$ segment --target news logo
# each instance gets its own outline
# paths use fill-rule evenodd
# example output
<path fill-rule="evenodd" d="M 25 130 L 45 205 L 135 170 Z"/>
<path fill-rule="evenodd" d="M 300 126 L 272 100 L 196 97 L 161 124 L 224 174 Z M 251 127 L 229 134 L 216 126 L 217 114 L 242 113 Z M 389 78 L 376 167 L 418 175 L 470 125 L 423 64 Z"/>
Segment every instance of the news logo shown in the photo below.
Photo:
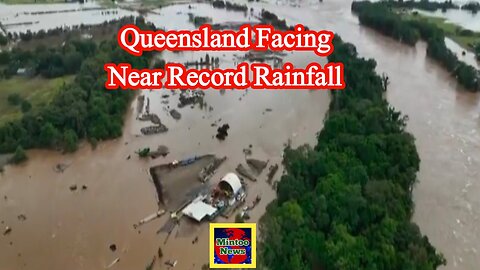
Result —
<path fill-rule="evenodd" d="M 210 223 L 210 268 L 256 268 L 256 223 Z"/>

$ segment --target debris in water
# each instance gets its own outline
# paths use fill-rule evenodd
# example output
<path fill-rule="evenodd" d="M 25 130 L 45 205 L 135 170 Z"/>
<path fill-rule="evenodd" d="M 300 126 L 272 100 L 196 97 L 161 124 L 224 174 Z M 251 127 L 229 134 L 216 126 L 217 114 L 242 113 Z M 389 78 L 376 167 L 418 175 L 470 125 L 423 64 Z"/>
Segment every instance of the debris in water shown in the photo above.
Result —
<path fill-rule="evenodd" d="M 138 119 L 138 120 L 143 121 L 149 121 L 153 123 L 154 124 L 161 125 L 161 122 L 159 116 L 156 114 L 142 114 Z"/>
<path fill-rule="evenodd" d="M 170 109 L 170 114 L 175 120 L 179 120 L 181 117 L 181 115 L 177 110 L 173 109 L 171 111 Z"/>
<path fill-rule="evenodd" d="M 112 260 L 112 263 L 111 263 L 105 268 L 108 269 L 110 268 L 120 261 L 120 258 L 116 258 L 113 262 Z"/>
<path fill-rule="evenodd" d="M 257 181 L 255 177 L 242 165 L 244 164 L 239 164 L 236 168 L 235 170 L 241 175 L 252 181 Z"/>
<path fill-rule="evenodd" d="M 228 124 L 225 124 L 223 125 L 217 129 L 217 133 L 216 138 L 220 140 L 225 140 L 225 139 L 228 135 L 228 129 L 230 128 Z"/>
<path fill-rule="evenodd" d="M 151 262 L 146 266 L 146 270 L 152 270 L 154 265 L 155 265 L 156 260 L 156 256 L 154 256 Z"/>
<path fill-rule="evenodd" d="M 169 148 L 167 146 L 163 145 L 159 145 L 156 151 L 153 151 L 149 153 L 150 157 L 152 157 L 154 159 L 160 156 L 166 157 L 169 153 Z"/>
<path fill-rule="evenodd" d="M 168 130 L 168 129 L 165 125 L 161 124 L 160 124 L 156 126 L 150 126 L 141 128 L 141 130 L 140 130 L 143 135 L 150 135 L 167 132 Z"/>
<path fill-rule="evenodd" d="M 259 174 L 260 174 L 267 165 L 268 163 L 268 161 L 264 161 L 256 159 L 247 159 L 246 161 L 248 165 L 252 168 Z"/>
<path fill-rule="evenodd" d="M 228 157 L 225 157 L 221 158 L 216 158 L 209 164 L 203 168 L 200 172 L 198 176 L 200 181 L 202 182 L 206 182 L 207 181 L 215 174 L 216 170 L 227 158 Z"/>
<path fill-rule="evenodd" d="M 73 191 L 77 190 L 77 186 L 75 183 L 74 185 L 72 185 L 68 188 L 72 191 Z"/>
<path fill-rule="evenodd" d="M 54 170 L 58 173 L 62 173 L 67 169 L 69 165 L 67 164 L 62 163 L 58 163 L 54 168 Z"/>
<path fill-rule="evenodd" d="M 244 148 L 246 149 L 243 149 L 243 153 L 246 155 L 252 155 L 252 150 L 248 148 Z"/>
<path fill-rule="evenodd" d="M 7 235 L 7 234 L 11 233 L 12 229 L 8 226 L 6 226 L 4 231 L 3 235 Z"/>
<path fill-rule="evenodd" d="M 173 261 L 168 260 L 168 261 L 165 262 L 165 264 L 171 266 L 171 267 L 175 267 L 177 263 L 177 260 Z"/>
<path fill-rule="evenodd" d="M 265 111 L 267 112 L 271 112 L 273 110 L 270 108 L 266 108 Z"/>
<path fill-rule="evenodd" d="M 112 252 L 114 252 L 118 249 L 117 248 L 116 244 L 111 244 L 109 247 Z"/>
<path fill-rule="evenodd" d="M 82 185 L 82 190 L 87 190 L 87 186 L 86 185 Z"/>
<path fill-rule="evenodd" d="M 158 250 L 158 257 L 161 258 L 163 257 L 163 253 L 161 247 L 159 247 Z"/>
<path fill-rule="evenodd" d="M 279 167 L 279 165 L 277 164 L 273 165 L 272 164 L 269 168 L 269 172 L 267 177 L 267 181 L 270 185 L 272 182 L 272 180 L 277 171 Z"/>
<path fill-rule="evenodd" d="M 154 213 L 139 221 L 139 223 L 133 225 L 135 230 L 136 229 L 139 227 L 139 226 L 149 222 L 161 216 L 165 213 L 165 210 L 160 210 L 155 213 Z"/>
<path fill-rule="evenodd" d="M 26 216 L 22 214 L 21 215 L 17 215 L 19 216 L 17 217 L 19 221 L 25 221 L 26 220 Z"/>

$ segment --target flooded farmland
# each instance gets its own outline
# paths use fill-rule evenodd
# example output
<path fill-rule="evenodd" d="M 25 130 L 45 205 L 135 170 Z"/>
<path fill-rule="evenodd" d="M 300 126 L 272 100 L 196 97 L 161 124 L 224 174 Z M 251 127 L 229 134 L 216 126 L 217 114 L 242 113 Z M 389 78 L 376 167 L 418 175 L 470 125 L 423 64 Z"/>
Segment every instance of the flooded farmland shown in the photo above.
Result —
<path fill-rule="evenodd" d="M 162 134 L 142 136 L 140 130 L 146 123 L 136 120 L 136 100 L 125 120 L 124 135 L 119 139 L 101 143 L 94 151 L 86 144 L 74 154 L 64 155 L 52 151 L 38 150 L 29 151 L 29 160 L 25 165 L 8 167 L 0 177 L 0 225 L 13 228 L 8 236 L 0 238 L 0 269 L 87 269 L 103 268 L 120 258 L 114 269 L 143 269 L 162 246 L 164 260 L 178 260 L 177 269 L 199 269 L 207 260 L 208 226 L 187 224 L 167 238 L 166 232 L 156 233 L 168 218 L 168 214 L 135 230 L 133 224 L 158 210 L 156 192 L 147 170 L 152 166 L 199 155 L 210 154 L 229 157 L 210 181 L 215 182 L 245 159 L 243 149 L 252 145 L 252 156 L 275 163 L 281 163 L 283 147 L 290 139 L 294 145 L 315 142 L 315 133 L 320 130 L 329 100 L 327 92 L 319 91 L 205 91 L 206 106 L 177 108 L 183 117 L 176 121 L 168 112 L 170 108 L 175 108 L 180 94 L 163 90 L 140 92 L 150 99 L 150 110 L 158 115 L 169 130 Z M 479 96 L 462 90 L 440 66 L 425 57 L 425 45 L 420 43 L 415 47 L 408 47 L 360 26 L 350 11 L 350 1 L 312 1 L 247 3 L 257 12 L 263 8 L 274 12 L 290 24 L 302 23 L 312 28 L 332 30 L 356 45 L 360 55 L 375 58 L 378 64 L 377 72 L 387 72 L 391 80 L 387 96 L 391 104 L 409 116 L 408 130 L 414 134 L 422 162 L 414 195 L 416 210 L 414 219 L 436 248 L 445 254 L 448 264 L 444 269 L 475 269 L 480 257 L 480 234 L 478 224 L 480 215 L 479 150 Z M 172 29 L 195 28 L 188 20 L 188 12 L 203 16 L 211 16 L 214 22 L 255 20 L 249 14 L 213 9 L 207 4 L 192 4 L 192 10 L 188 10 L 188 5 L 177 5 L 155 10 L 146 17 L 158 26 Z M 252 183 L 247 202 L 261 194 L 263 200 L 251 213 L 251 222 L 256 221 L 263 214 L 266 204 L 274 198 L 274 190 L 266 182 L 265 171 L 256 183 Z M 50 15 L 38 15 L 39 24 L 6 28 L 13 31 L 54 27 L 68 23 Z M 138 158 L 135 151 L 144 147 L 155 148 L 159 145 L 167 145 L 171 151 L 167 156 L 146 161 Z M 299 66 L 305 66 L 312 61 L 326 62 L 310 53 L 287 54 L 285 59 Z M 187 62 L 203 58 L 205 53 L 186 52 L 181 54 L 165 53 L 161 56 L 168 61 Z M 210 53 L 219 58 L 221 67 L 234 66 L 238 59 L 235 53 Z M 215 138 L 217 128 L 213 123 L 230 125 L 228 137 L 222 142 Z M 18 12 L 55 8 L 47 4 L 28 7 L 11 7 Z M 100 10 L 78 14 L 80 20 L 71 23 L 90 22 Z M 4 4 L 0 8 L 0 19 L 15 20 L 3 13 Z M 64 172 L 57 172 L 56 167 L 60 163 L 65 164 Z M 113 253 L 108 247 L 114 243 L 118 248 Z M 196 236 L 199 243 L 191 244 Z M 31 20 L 36 18 L 25 17 L 21 20 Z"/>

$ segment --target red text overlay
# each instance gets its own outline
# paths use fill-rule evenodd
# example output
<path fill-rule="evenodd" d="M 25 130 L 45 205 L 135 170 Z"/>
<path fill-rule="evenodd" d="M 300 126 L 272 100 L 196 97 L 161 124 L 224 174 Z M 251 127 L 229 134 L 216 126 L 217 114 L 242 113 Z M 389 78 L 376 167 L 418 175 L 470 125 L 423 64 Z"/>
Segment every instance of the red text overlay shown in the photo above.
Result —
<path fill-rule="evenodd" d="M 120 88 L 127 89 L 226 89 L 345 89 L 343 63 L 329 63 L 323 66 L 317 63 L 311 63 L 305 68 L 296 68 L 289 62 L 283 64 L 282 68 L 273 68 L 265 63 L 244 63 L 238 64 L 235 68 L 221 69 L 188 69 L 180 63 L 167 63 L 163 69 L 146 69 L 140 70 L 132 68 L 130 64 L 125 63 L 117 64 L 105 64 L 104 68 L 107 74 L 106 88 L 112 90 Z M 291 31 L 278 31 L 269 25 L 242 25 L 238 31 L 228 30 L 212 30 L 211 25 L 203 25 L 198 30 L 160 31 L 144 31 L 133 25 L 126 25 L 119 30 L 117 37 L 119 45 L 127 52 L 136 56 L 140 56 L 146 51 L 268 51 L 311 51 L 318 56 L 325 57 L 331 54 L 334 49 L 332 42 L 334 36 L 333 32 L 324 30 L 318 31 L 307 30 L 301 25 L 296 25 Z"/>

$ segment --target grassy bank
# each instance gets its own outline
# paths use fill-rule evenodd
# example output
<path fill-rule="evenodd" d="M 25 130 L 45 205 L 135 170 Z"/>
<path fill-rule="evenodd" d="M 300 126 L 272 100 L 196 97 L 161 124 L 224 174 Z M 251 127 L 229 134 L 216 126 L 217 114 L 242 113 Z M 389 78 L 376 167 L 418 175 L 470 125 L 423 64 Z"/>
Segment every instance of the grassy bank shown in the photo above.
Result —
<path fill-rule="evenodd" d="M 444 18 L 434 17 L 412 12 L 406 13 L 401 13 L 401 16 L 407 20 L 413 21 L 417 21 L 426 23 L 430 23 L 443 30 L 446 36 L 450 38 L 464 48 L 473 52 L 474 44 L 480 44 L 480 32 L 476 32 L 465 29 L 455 24 L 448 22 Z"/>
<path fill-rule="evenodd" d="M 66 76 L 58 78 L 52 79 L 47 79 L 39 77 L 32 78 L 20 77 L 14 77 L 7 80 L 0 80 L 0 100 L 0 126 L 7 122 L 21 118 L 22 114 L 20 106 L 15 106 L 8 103 L 8 95 L 17 94 L 24 100 L 28 101 L 32 106 L 32 110 L 35 110 L 44 106 L 50 102 L 58 91 L 62 86 L 69 83 L 73 80 L 73 76 Z"/>

